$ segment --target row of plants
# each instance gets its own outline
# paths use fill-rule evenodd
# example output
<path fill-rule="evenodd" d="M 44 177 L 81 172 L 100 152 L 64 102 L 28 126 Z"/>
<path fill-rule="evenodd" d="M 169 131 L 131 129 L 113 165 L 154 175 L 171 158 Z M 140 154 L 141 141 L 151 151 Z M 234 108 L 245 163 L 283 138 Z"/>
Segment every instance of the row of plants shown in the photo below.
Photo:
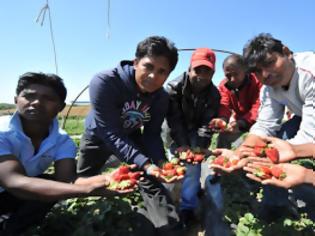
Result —
<path fill-rule="evenodd" d="M 41 226 L 32 229 L 25 235 L 33 235 L 49 236 L 56 235 L 72 235 L 76 236 L 91 235 L 116 235 L 120 236 L 146 235 L 144 225 L 148 225 L 146 221 L 140 215 L 135 213 L 134 208 L 143 207 L 140 192 L 136 192 L 122 197 L 106 198 L 77 198 L 64 201 L 56 205 L 46 218 Z M 296 218 L 286 215 L 271 223 L 267 223 L 261 220 L 258 216 L 258 211 L 263 194 L 263 190 L 261 186 L 255 182 L 249 180 L 241 173 L 235 173 L 231 175 L 222 176 L 221 180 L 224 198 L 225 210 L 224 219 L 231 227 L 235 235 L 240 236 L 260 236 L 265 235 L 306 236 L 315 234 L 315 223 L 309 219 L 307 214 L 300 209 Z M 80 117 L 72 117 L 67 122 L 66 131 L 73 135 L 83 134 L 83 119 Z M 299 160 L 298 163 L 314 169 L 315 165 L 313 160 L 306 159 L 304 160 Z M 212 141 L 211 148 L 216 147 L 217 135 L 214 135 Z M 76 137 L 76 144 L 80 140 Z"/>

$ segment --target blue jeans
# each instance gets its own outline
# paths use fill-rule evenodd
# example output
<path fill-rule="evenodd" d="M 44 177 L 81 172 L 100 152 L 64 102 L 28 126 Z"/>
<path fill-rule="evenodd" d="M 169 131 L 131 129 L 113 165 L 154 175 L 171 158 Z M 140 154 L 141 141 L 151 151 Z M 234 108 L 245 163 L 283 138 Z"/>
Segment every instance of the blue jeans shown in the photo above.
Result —
<path fill-rule="evenodd" d="M 262 200 L 262 204 L 264 204 L 268 206 L 285 206 L 289 204 L 288 193 L 289 192 L 285 189 L 273 186 L 263 186 L 264 196 Z M 276 136 L 281 139 L 286 140 L 294 137 L 299 129 L 301 121 L 301 117 L 298 116 L 294 116 L 293 118 L 284 123 L 279 131 L 278 131 Z"/>
<path fill-rule="evenodd" d="M 220 181 L 220 177 L 216 175 L 208 174 L 211 172 L 208 169 L 207 163 L 203 162 L 205 163 L 195 165 L 187 164 L 186 166 L 187 170 L 184 178 L 182 186 L 181 197 L 180 210 L 187 209 L 191 209 L 189 210 L 195 209 L 198 205 L 199 201 L 198 197 L 198 193 L 201 188 L 200 179 L 205 179 L 205 186 L 204 186 L 206 197 L 207 202 L 211 203 L 218 211 L 223 211 L 223 198 Z"/>
<path fill-rule="evenodd" d="M 201 189 L 201 184 L 200 180 L 205 180 L 205 190 L 207 195 L 215 197 L 220 196 L 212 194 L 213 190 L 219 186 L 221 192 L 220 184 L 213 186 L 208 186 L 209 179 L 213 178 L 213 175 L 210 175 L 210 170 L 207 163 L 203 162 L 202 164 L 193 165 L 189 164 L 186 164 L 186 168 L 187 168 L 185 176 L 183 180 L 182 188 L 181 192 L 180 207 L 179 205 L 180 210 L 193 210 L 198 207 L 199 203 L 199 199 L 198 194 Z M 222 195 L 217 201 L 220 202 L 221 200 L 223 205 Z"/>
<path fill-rule="evenodd" d="M 186 164 L 186 171 L 185 176 L 183 180 L 181 192 L 180 209 L 180 210 L 187 209 L 195 209 L 198 205 L 198 192 L 200 191 L 201 187 L 200 183 L 201 171 L 201 164 L 194 165 L 188 164 Z"/>
<path fill-rule="evenodd" d="M 229 227 L 224 221 L 224 206 L 223 195 L 221 187 L 220 178 L 222 177 L 215 175 L 208 175 L 205 182 L 205 202 L 206 200 L 205 209 L 205 216 L 204 220 L 205 230 L 205 236 L 227 236 L 231 234 Z"/>

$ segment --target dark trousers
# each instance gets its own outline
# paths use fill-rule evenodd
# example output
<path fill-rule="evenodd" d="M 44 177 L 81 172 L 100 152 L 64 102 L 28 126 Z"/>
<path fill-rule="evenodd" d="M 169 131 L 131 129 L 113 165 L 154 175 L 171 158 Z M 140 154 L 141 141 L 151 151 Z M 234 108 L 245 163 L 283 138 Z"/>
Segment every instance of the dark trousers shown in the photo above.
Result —
<path fill-rule="evenodd" d="M 153 225 L 156 230 L 156 234 L 165 236 L 168 235 L 176 235 L 173 230 L 177 227 L 179 219 L 173 203 L 166 188 L 154 178 L 150 176 L 144 176 L 144 180 L 139 182 L 139 190 L 144 202 L 144 207 L 136 210 L 146 217 Z M 77 171 L 80 176 L 90 176 L 98 174 L 106 162 L 111 161 L 112 155 L 113 154 L 101 140 L 96 137 L 91 137 L 84 134 L 81 139 L 80 148 L 80 155 L 77 164 Z"/>
<path fill-rule="evenodd" d="M 27 230 L 29 227 L 39 225 L 43 220 L 45 216 L 55 203 L 56 202 L 44 202 L 32 200 L 28 200 L 20 199 L 6 191 L 1 193 L 0 194 L 0 215 L 4 214 L 8 215 L 8 219 L 4 220 L 1 224 L 2 224 L 2 229 L 0 229 L 0 235 L 4 235 L 8 236 L 15 235 L 19 235 Z M 46 174 L 43 178 L 47 178 Z"/>

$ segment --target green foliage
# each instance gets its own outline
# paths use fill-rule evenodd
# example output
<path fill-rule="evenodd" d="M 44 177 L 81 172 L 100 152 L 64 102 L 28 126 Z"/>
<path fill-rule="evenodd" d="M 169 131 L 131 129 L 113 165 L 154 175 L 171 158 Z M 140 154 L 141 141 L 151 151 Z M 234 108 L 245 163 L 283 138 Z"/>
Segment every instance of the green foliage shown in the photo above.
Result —
<path fill-rule="evenodd" d="M 300 159 L 292 161 L 291 163 L 296 164 L 298 164 L 307 168 L 315 170 L 315 160 L 311 158 L 303 158 L 305 159 Z"/>
<path fill-rule="evenodd" d="M 16 109 L 15 108 L 15 104 L 1 103 L 0 104 L 0 110 Z"/>
<path fill-rule="evenodd" d="M 139 202 L 139 193 L 135 193 L 124 197 L 104 198 L 95 197 L 81 198 L 73 198 L 56 205 L 53 209 L 47 216 L 44 222 L 41 226 L 30 230 L 24 235 L 29 236 L 49 236 L 60 235 L 83 236 L 96 236 L 105 235 L 130 236 L 135 235 L 136 232 L 141 230 L 141 222 L 132 207 Z"/>
<path fill-rule="evenodd" d="M 236 235 L 239 236 L 262 236 L 261 231 L 262 233 L 262 229 L 260 223 L 259 225 L 259 220 L 257 220 L 251 213 L 247 213 L 242 217 L 240 218 L 236 232 Z"/>
<path fill-rule="evenodd" d="M 84 120 L 82 117 L 72 116 L 73 117 L 68 117 L 66 121 L 65 130 L 69 135 L 81 135 L 84 131 Z M 61 127 L 63 120 L 60 116 L 59 118 L 59 123 Z"/>

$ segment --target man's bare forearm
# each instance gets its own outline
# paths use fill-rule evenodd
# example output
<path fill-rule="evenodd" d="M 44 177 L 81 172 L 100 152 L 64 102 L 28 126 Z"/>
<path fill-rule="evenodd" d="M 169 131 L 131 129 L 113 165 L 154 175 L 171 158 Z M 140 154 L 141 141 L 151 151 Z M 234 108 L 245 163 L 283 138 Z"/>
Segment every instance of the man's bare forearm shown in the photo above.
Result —
<path fill-rule="evenodd" d="M 295 153 L 296 157 L 296 158 L 309 157 L 315 158 L 315 144 L 311 143 L 308 143 L 306 144 L 292 145 L 294 153 Z"/>

